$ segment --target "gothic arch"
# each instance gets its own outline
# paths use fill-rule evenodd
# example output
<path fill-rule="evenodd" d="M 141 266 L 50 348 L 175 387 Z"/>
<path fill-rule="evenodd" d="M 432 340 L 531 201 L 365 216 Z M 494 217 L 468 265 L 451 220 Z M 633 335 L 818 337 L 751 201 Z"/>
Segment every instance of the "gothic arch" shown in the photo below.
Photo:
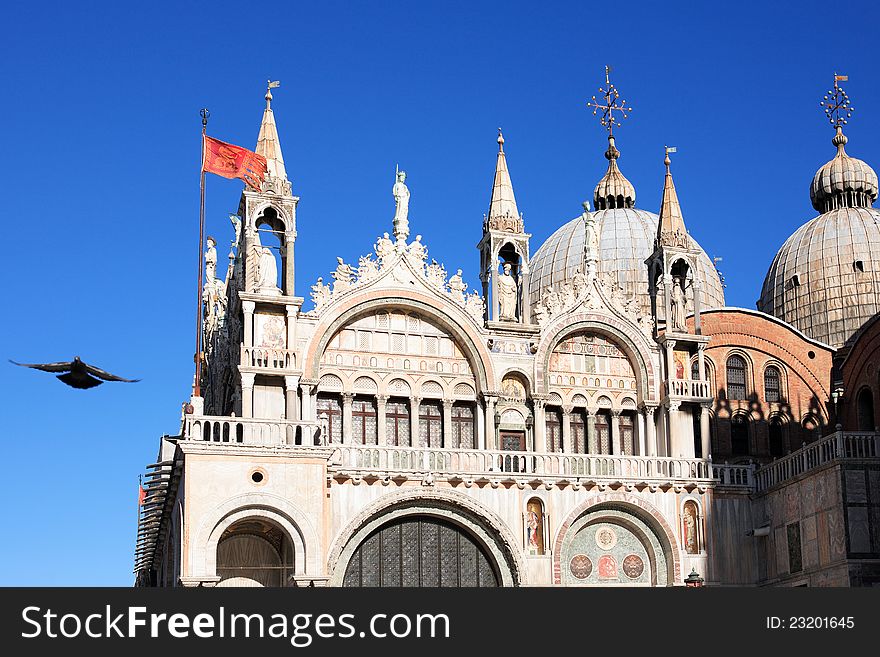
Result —
<path fill-rule="evenodd" d="M 502 586 L 518 586 L 526 584 L 527 572 L 518 540 L 501 518 L 492 511 L 470 497 L 454 491 L 424 490 L 412 490 L 388 493 L 360 511 L 336 536 L 328 553 L 327 570 L 329 577 L 328 586 L 340 586 L 353 552 L 372 531 L 393 520 L 409 516 L 430 516 L 453 522 L 467 532 L 484 547 L 494 561 Z"/>
<path fill-rule="evenodd" d="M 614 341 L 623 350 L 633 367 L 637 382 L 639 401 L 643 403 L 656 401 L 659 380 L 654 364 L 654 351 L 647 339 L 639 328 L 614 316 L 596 310 L 571 316 L 567 314 L 555 323 L 551 323 L 545 331 L 535 357 L 535 392 L 544 393 L 549 391 L 550 383 L 548 379 L 550 357 L 557 345 L 570 335 L 583 331 L 595 332 Z"/>
<path fill-rule="evenodd" d="M 556 537 L 553 543 L 553 582 L 559 586 L 562 582 L 562 569 L 564 565 L 561 561 L 564 544 L 569 531 L 578 520 L 593 511 L 610 510 L 618 510 L 639 518 L 652 530 L 659 541 L 667 563 L 667 586 L 675 585 L 681 582 L 681 561 L 675 533 L 658 509 L 648 502 L 635 495 L 623 492 L 604 492 L 583 502 L 570 512 L 557 531 Z"/>
<path fill-rule="evenodd" d="M 291 219 L 280 205 L 269 201 L 263 201 L 248 213 L 253 219 L 253 229 L 257 228 L 261 220 L 271 226 L 271 222 L 265 218 L 265 214 L 266 210 L 271 209 L 276 213 L 277 219 L 281 222 L 282 226 L 283 232 L 288 232 L 293 230 Z M 273 230 L 278 230 L 274 226 Z"/>
<path fill-rule="evenodd" d="M 341 304 L 324 313 L 317 325 L 303 361 L 303 373 L 317 379 L 320 368 L 320 359 L 333 335 L 351 321 L 385 308 L 397 308 L 405 312 L 415 312 L 434 321 L 455 339 L 466 355 L 480 390 L 496 390 L 497 384 L 490 356 L 483 339 L 472 327 L 473 321 L 461 311 L 454 307 L 438 308 L 437 300 L 415 291 L 395 290 L 393 296 L 376 296 L 375 291 L 366 290 L 341 300 Z"/>
<path fill-rule="evenodd" d="M 217 546 L 224 531 L 238 521 L 251 517 L 258 517 L 272 521 L 282 529 L 292 543 L 296 555 L 295 570 L 297 575 L 320 573 L 320 543 L 318 535 L 308 516 L 282 497 L 274 494 L 251 492 L 228 499 L 207 513 L 195 533 L 195 541 L 189 557 L 192 577 L 212 577 L 216 575 Z"/>

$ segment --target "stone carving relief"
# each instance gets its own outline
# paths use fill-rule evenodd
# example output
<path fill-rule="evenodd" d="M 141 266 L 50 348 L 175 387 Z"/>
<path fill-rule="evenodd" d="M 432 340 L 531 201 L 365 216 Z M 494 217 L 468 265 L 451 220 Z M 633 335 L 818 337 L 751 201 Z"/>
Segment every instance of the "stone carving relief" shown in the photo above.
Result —
<path fill-rule="evenodd" d="M 444 265 L 433 260 L 426 265 L 427 249 L 418 234 L 410 244 L 400 238 L 395 244 L 386 231 L 374 244 L 374 254 L 360 256 L 357 267 L 346 264 L 341 257 L 337 257 L 337 266 L 333 274 L 333 285 L 324 284 L 322 277 L 311 288 L 311 298 L 315 306 L 311 313 L 319 313 L 335 299 L 350 290 L 360 288 L 381 279 L 389 272 L 394 282 L 405 285 L 414 283 L 414 274 L 432 288 L 460 307 L 479 325 L 483 322 L 485 302 L 475 290 L 466 294 L 467 284 L 462 281 L 462 270 L 458 269 L 447 281 L 447 272 Z"/>

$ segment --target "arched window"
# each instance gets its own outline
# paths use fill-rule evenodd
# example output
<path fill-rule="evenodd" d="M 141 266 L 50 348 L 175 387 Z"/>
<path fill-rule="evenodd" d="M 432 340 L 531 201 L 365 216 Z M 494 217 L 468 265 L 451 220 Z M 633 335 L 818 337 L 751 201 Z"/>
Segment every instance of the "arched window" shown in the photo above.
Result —
<path fill-rule="evenodd" d="M 730 419 L 731 427 L 731 454 L 735 456 L 749 455 L 749 434 L 748 421 L 746 417 L 742 415 L 736 415 Z"/>
<path fill-rule="evenodd" d="M 691 380 L 700 380 L 699 371 L 699 360 L 694 360 L 691 365 Z"/>
<path fill-rule="evenodd" d="M 857 400 L 858 428 L 859 431 L 874 431 L 876 425 L 875 420 L 874 412 L 873 395 L 870 389 L 866 387 L 862 389 L 859 393 Z"/>
<path fill-rule="evenodd" d="M 784 446 L 783 427 L 783 421 L 778 417 L 771 417 L 769 424 L 769 451 L 771 456 L 782 456 L 785 450 Z"/>
<path fill-rule="evenodd" d="M 586 453 L 586 445 L 587 441 L 586 430 L 586 420 L 585 415 L 581 409 L 575 409 L 570 416 L 570 420 L 571 438 L 573 449 L 576 453 Z"/>
<path fill-rule="evenodd" d="M 397 446 L 409 446 L 410 440 L 410 420 L 407 400 L 397 399 L 392 399 L 387 402 L 385 415 L 386 419 L 386 444 Z"/>
<path fill-rule="evenodd" d="M 326 415 L 328 422 L 328 441 L 332 443 L 342 443 L 342 408 L 340 398 L 338 394 L 319 393 L 317 401 L 317 411 L 318 419 Z"/>
<path fill-rule="evenodd" d="M 352 404 L 352 444 L 377 444 L 377 411 L 374 398 L 370 397 L 355 397 Z"/>
<path fill-rule="evenodd" d="M 779 369 L 775 366 L 769 366 L 765 369 L 764 376 L 765 398 L 767 402 L 779 402 L 781 399 L 780 388 L 781 377 Z"/>
<path fill-rule="evenodd" d="M 419 412 L 419 442 L 421 447 L 429 447 L 438 448 L 442 447 L 442 408 L 441 401 L 431 400 L 421 402 Z"/>
<path fill-rule="evenodd" d="M 475 448 L 474 439 L 474 405 L 469 402 L 455 402 L 452 409 L 452 448 L 471 449 Z"/>
<path fill-rule="evenodd" d="M 562 439 L 561 432 L 562 424 L 561 411 L 557 408 L 551 407 L 547 407 L 545 413 L 546 439 L 546 451 L 553 452 L 561 451 Z"/>
<path fill-rule="evenodd" d="M 746 399 L 746 365 L 744 359 L 737 355 L 733 355 L 728 358 L 726 366 L 727 376 L 727 398 L 733 400 L 742 400 Z"/>

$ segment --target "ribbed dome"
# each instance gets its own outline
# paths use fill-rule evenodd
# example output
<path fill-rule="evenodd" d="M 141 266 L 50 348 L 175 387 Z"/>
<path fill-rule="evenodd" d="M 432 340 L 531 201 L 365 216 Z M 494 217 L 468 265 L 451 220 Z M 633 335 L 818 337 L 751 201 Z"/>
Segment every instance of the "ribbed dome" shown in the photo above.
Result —
<path fill-rule="evenodd" d="M 609 165 L 605 174 L 597 184 L 594 193 L 594 209 L 601 210 L 616 208 L 633 208 L 635 203 L 635 190 L 633 186 L 618 168 L 616 160 L 621 153 L 616 149 L 613 134 L 609 138 L 609 147 L 604 156 L 609 160 Z"/>
<path fill-rule="evenodd" d="M 813 207 L 820 213 L 844 207 L 869 207 L 878 197 L 878 180 L 876 172 L 865 162 L 847 155 L 844 147 L 848 140 L 842 131 L 839 126 L 832 142 L 838 149 L 838 154 L 815 173 L 810 189 L 810 196 Z"/>
<path fill-rule="evenodd" d="M 617 279 L 626 296 L 637 295 L 643 312 L 650 313 L 650 298 L 648 294 L 648 275 L 645 261 L 654 250 L 654 241 L 657 231 L 658 215 L 633 208 L 615 208 L 595 211 L 596 224 L 599 235 L 599 272 L 616 272 Z M 530 261 L 530 279 L 529 290 L 532 307 L 536 307 L 541 296 L 547 288 L 571 279 L 583 263 L 585 228 L 582 217 L 578 216 L 555 231 L 538 250 Z M 699 277 L 702 282 L 702 309 L 724 306 L 723 290 L 716 269 L 707 255 L 703 251 L 698 258 Z"/>
<path fill-rule="evenodd" d="M 838 348 L 872 316 L 880 310 L 880 212 L 870 207 L 841 207 L 820 215 L 802 226 L 786 240 L 775 257 L 766 276 L 757 306 L 759 310 L 773 315 L 794 326 L 810 337 Z"/>

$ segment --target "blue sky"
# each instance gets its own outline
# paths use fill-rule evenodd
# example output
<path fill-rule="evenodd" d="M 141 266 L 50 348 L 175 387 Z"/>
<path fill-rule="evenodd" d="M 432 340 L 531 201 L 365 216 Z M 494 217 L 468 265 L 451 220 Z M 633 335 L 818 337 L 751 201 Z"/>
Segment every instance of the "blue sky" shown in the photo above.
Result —
<path fill-rule="evenodd" d="M 297 294 L 307 297 L 311 283 L 333 270 L 337 254 L 354 263 L 391 224 L 395 163 L 408 172 L 411 228 L 448 269 L 462 268 L 471 287 L 477 283 L 478 243 L 491 188 L 498 126 L 503 126 L 510 170 L 534 251 L 559 226 L 576 215 L 605 170 L 606 134 L 584 104 L 602 82 L 605 64 L 634 112 L 617 134 L 621 168 L 637 189 L 637 207 L 657 212 L 663 184 L 663 144 L 677 145 L 673 171 L 688 228 L 710 256 L 721 256 L 728 304 L 754 308 L 765 272 L 784 239 L 812 216 L 808 187 L 815 170 L 833 156 L 832 131 L 817 104 L 836 72 L 848 74 L 855 114 L 847 128 L 849 153 L 880 166 L 880 88 L 877 84 L 877 3 L 626 3 L 625 10 L 600 2 L 474 2 L 300 3 L 6 3 L 0 35 L 0 124 L 4 128 L 0 178 L 4 181 L 5 307 L 0 334 L 6 357 L 31 363 L 80 357 L 141 384 L 107 384 L 88 391 L 73 390 L 45 374 L 0 363 L 4 473 L 0 485 L 0 585 L 131 585 L 138 473 L 155 458 L 159 435 L 178 433 L 180 404 L 189 397 L 192 374 L 198 229 L 199 108 L 211 109 L 209 135 L 254 149 L 267 78 L 282 80 L 273 105 L 298 206 Z M 220 272 L 242 183 L 208 176 L 206 230 L 217 238 Z"/>

